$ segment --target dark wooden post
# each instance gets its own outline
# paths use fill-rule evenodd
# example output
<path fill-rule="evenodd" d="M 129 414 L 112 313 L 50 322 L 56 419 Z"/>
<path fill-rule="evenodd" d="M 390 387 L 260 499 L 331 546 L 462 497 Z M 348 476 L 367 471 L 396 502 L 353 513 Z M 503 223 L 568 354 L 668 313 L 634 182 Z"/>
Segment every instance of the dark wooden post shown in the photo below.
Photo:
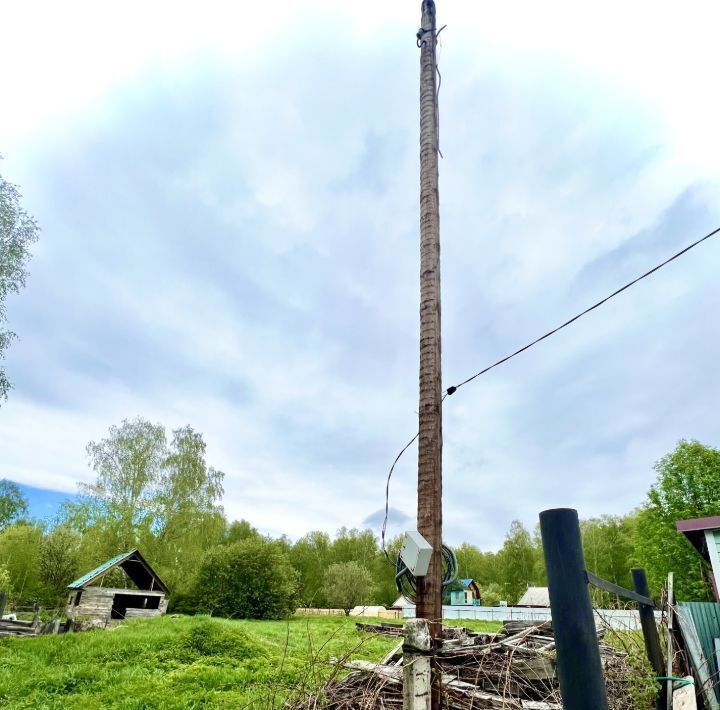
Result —
<path fill-rule="evenodd" d="M 0 619 L 2 619 L 7 601 L 7 595 L 4 591 L 0 591 Z"/>
<path fill-rule="evenodd" d="M 428 621 L 434 649 L 442 642 L 442 420 L 440 252 L 438 176 L 438 129 L 436 44 L 437 45 L 435 0 L 421 0 L 421 27 L 417 36 L 420 49 L 420 337 L 417 529 L 433 549 L 427 575 L 417 578 L 416 616 Z M 441 702 L 441 674 L 433 673 L 431 710 L 439 710 Z"/>
<path fill-rule="evenodd" d="M 647 655 L 653 669 L 657 677 L 663 677 L 666 671 L 654 614 L 654 607 L 638 602 L 638 609 Z M 632 569 L 631 572 L 635 591 L 645 597 L 650 597 L 649 589 L 646 575 L 644 569 Z M 660 710 L 665 710 L 667 702 L 667 684 L 661 681 L 661 690 L 657 700 L 656 707 Z"/>
<path fill-rule="evenodd" d="M 674 573 L 669 571 L 667 585 L 667 637 L 666 670 L 666 675 L 669 679 L 673 674 L 673 629 L 674 599 Z M 666 702 L 666 706 L 665 710 L 672 710 L 672 681 L 668 680 L 665 686 Z"/>
<path fill-rule="evenodd" d="M 551 509 L 540 513 L 541 534 L 548 582 L 553 628 L 556 642 L 558 673 L 564 710 L 608 710 L 608 704 L 593 613 L 586 579 L 578 515 L 575 509 Z"/>

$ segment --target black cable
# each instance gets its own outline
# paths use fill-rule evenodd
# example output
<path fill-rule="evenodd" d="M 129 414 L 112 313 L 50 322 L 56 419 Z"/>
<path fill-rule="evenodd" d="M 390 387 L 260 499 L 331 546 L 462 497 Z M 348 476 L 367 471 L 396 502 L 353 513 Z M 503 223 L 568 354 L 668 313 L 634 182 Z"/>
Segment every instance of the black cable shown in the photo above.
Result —
<path fill-rule="evenodd" d="M 457 385 L 449 387 L 446 391 L 446 395 L 453 395 L 459 388 L 532 347 L 543 340 L 548 338 L 597 308 L 673 261 L 700 244 L 720 232 L 720 226 L 714 230 L 648 271 L 634 279 L 604 298 L 545 334 L 500 360 L 481 370 Z"/>
<path fill-rule="evenodd" d="M 438 78 L 436 87 L 435 98 L 435 148 L 441 159 L 444 158 L 439 146 L 439 97 L 442 80 L 442 76 L 440 72 L 436 53 L 439 35 L 448 25 L 444 25 L 438 30 L 428 29 L 421 27 L 416 34 L 416 43 L 419 49 L 427 43 L 423 36 L 426 34 L 433 34 L 433 40 L 432 50 L 433 54 L 433 61 Z"/>
<path fill-rule="evenodd" d="M 439 143 L 440 130 L 439 123 L 440 119 L 439 114 L 439 98 L 442 81 L 442 76 L 440 72 L 437 57 L 437 48 L 439 35 L 448 25 L 443 25 L 435 34 L 435 41 L 433 47 L 433 58 L 438 79 L 436 91 L 435 104 L 436 139 L 436 149 L 441 159 L 444 159 Z"/>
<path fill-rule="evenodd" d="M 385 512 L 381 535 L 382 549 L 388 561 L 392 566 L 394 563 L 390 559 L 385 543 L 386 532 L 389 513 L 389 489 L 390 481 L 396 465 L 403 454 L 419 437 L 419 431 L 401 450 L 395 459 L 389 471 L 386 483 L 385 502 Z M 441 399 L 441 405 L 448 395 L 444 394 Z"/>
<path fill-rule="evenodd" d="M 412 602 L 416 600 L 417 579 L 409 570 L 399 555 L 396 564 L 396 572 L 395 581 L 398 592 Z M 443 591 L 452 586 L 456 581 L 458 577 L 458 565 L 456 556 L 452 549 L 446 545 L 442 545 L 442 559 L 443 567 L 441 579 Z"/>
<path fill-rule="evenodd" d="M 661 263 L 626 284 L 609 295 L 563 323 L 509 355 L 488 366 L 456 385 L 448 387 L 442 398 L 441 403 L 449 396 L 453 394 L 461 387 L 534 346 L 553 335 L 602 305 L 640 281 L 646 278 L 708 239 L 720 233 L 720 226 L 698 240 L 692 243 Z M 419 431 L 403 448 L 393 462 L 387 477 L 385 515 L 381 535 L 383 551 L 390 562 L 385 545 L 385 538 L 389 508 L 389 486 L 391 477 L 395 467 L 401 457 L 407 449 L 419 437 Z"/>
<path fill-rule="evenodd" d="M 382 548 L 388 561 L 393 564 L 386 549 L 385 540 L 389 511 L 389 487 L 391 478 L 396 464 L 409 446 L 416 441 L 419 436 L 419 431 L 403 448 L 396 457 L 390 469 L 387 479 L 385 497 L 385 514 L 381 532 Z"/>

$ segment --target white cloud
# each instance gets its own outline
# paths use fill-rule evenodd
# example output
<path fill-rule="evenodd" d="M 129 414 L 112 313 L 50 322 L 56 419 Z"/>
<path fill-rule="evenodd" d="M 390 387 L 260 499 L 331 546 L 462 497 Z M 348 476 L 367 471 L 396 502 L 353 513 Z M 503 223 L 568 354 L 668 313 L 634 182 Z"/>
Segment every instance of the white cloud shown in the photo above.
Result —
<path fill-rule="evenodd" d="M 26 292 L 10 303 L 11 326 L 21 335 L 6 364 L 18 387 L 0 413 L 3 476 L 70 492 L 76 479 L 89 480 L 83 446 L 123 418 L 141 415 L 171 428 L 189 423 L 206 436 L 209 462 L 226 472 L 226 510 L 267 530 L 298 536 L 309 529 L 356 525 L 382 506 L 386 469 L 415 428 L 417 321 L 417 56 L 414 41 L 419 2 L 360 6 L 319 1 L 312 3 L 269 3 L 243 15 L 238 5 L 124 7 L 122 12 L 91 4 L 51 10 L 31 37 L 42 3 L 13 5 L 0 61 L 18 66 L 3 92 L 8 107 L 0 134 L 6 175 L 18 181 L 44 229 Z M 443 3 L 441 180 L 445 381 L 448 385 L 515 349 L 715 225 L 718 188 L 716 113 L 709 37 L 716 8 L 695 4 L 688 15 L 611 6 L 589 19 L 577 4 L 525 7 Z M 445 405 L 445 525 L 451 543 L 466 538 L 484 547 L 497 545 L 514 516 L 532 525 L 541 507 L 572 504 L 584 515 L 625 511 L 637 504 L 653 477 L 650 465 L 682 436 L 714 437 L 710 422 L 718 385 L 709 369 L 720 343 L 702 330 L 720 299 L 713 267 L 719 246 L 709 244 L 575 327 L 457 393 Z M 415 457 L 411 448 L 398 467 L 392 486 L 392 506 L 407 514 L 415 511 Z"/>

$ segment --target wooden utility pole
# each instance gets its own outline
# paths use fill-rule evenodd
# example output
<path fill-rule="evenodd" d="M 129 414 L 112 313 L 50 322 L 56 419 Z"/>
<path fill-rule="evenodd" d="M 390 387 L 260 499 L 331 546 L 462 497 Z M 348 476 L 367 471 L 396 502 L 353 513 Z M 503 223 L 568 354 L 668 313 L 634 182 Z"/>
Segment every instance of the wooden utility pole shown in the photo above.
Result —
<path fill-rule="evenodd" d="M 418 530 L 432 547 L 432 558 L 427 575 L 419 578 L 416 597 L 416 616 L 428 620 L 434 642 L 440 640 L 442 625 L 442 425 L 440 266 L 438 172 L 438 125 L 436 53 L 437 37 L 435 4 L 433 0 L 423 0 L 421 28 L 418 33 L 420 49 L 420 217 L 421 266 L 419 408 L 418 470 Z M 439 682 L 434 682 L 432 709 L 439 708 L 440 694 Z"/>

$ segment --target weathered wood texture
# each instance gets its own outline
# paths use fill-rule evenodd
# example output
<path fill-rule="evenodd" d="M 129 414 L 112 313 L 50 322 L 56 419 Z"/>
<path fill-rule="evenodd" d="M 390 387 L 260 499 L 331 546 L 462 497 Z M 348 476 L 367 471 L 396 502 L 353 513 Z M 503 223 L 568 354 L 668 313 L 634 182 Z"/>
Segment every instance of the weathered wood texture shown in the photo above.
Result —
<path fill-rule="evenodd" d="M 148 618 L 161 615 L 163 612 L 159 609 L 140 609 L 128 608 L 125 613 L 125 619 L 138 618 Z"/>
<path fill-rule="evenodd" d="M 67 618 L 74 618 L 78 616 L 85 616 L 95 618 L 110 618 L 115 590 L 111 589 L 95 588 L 91 588 L 82 591 L 79 604 L 69 604 L 66 610 Z"/>
<path fill-rule="evenodd" d="M 502 709 L 507 710 L 562 710 L 559 685 L 556 669 L 553 631 L 550 624 L 542 623 L 534 626 L 506 627 L 498 634 L 485 634 L 457 628 L 443 630 L 445 639 L 434 655 L 442 690 L 443 706 L 446 710 Z M 339 710 L 368 710 L 375 707 L 390 710 L 412 707 L 407 698 L 417 694 L 417 685 L 410 687 L 418 670 L 414 665 L 428 660 L 429 636 L 426 629 L 422 640 L 408 635 L 403 645 L 397 645 L 378 664 L 363 660 L 331 659 L 331 663 L 350 669 L 351 673 L 344 677 L 336 671 L 319 696 L 310 696 L 290 706 L 292 710 L 317 710 L 320 706 Z M 603 644 L 600 649 L 606 676 L 611 710 L 631 710 L 634 706 L 629 690 L 631 663 L 627 654 Z M 384 625 L 377 625 L 372 631 L 385 634 L 389 628 Z M 420 692 L 420 707 L 426 708 L 427 694 Z M 582 710 L 598 710 L 597 706 L 586 703 Z"/>
<path fill-rule="evenodd" d="M 638 610 L 646 649 L 649 661 L 658 678 L 665 674 L 665 662 L 663 657 L 661 645 L 654 613 L 654 606 L 638 603 Z M 645 571 L 642 569 L 637 568 L 630 570 L 636 592 L 645 597 L 650 597 L 649 588 Z M 661 690 L 656 705 L 659 710 L 664 710 L 667 706 L 668 685 L 661 681 Z"/>
<path fill-rule="evenodd" d="M 133 606 L 134 602 L 126 602 L 124 606 L 125 610 L 122 614 L 123 618 L 156 616 L 165 613 L 167 606 L 167 601 L 163 592 L 154 592 L 142 590 L 132 590 L 109 588 L 91 587 L 81 591 L 79 604 L 74 603 L 76 598 L 75 594 L 71 595 L 72 602 L 66 607 L 66 614 L 69 619 L 80 617 L 101 620 L 110 620 L 113 615 L 113 608 L 117 596 L 137 599 L 137 607 Z M 157 600 L 157 608 L 146 608 L 145 600 Z"/>
<path fill-rule="evenodd" d="M 667 677 L 672 677 L 673 673 L 673 626 L 674 600 L 674 573 L 669 571 L 667 583 L 667 623 L 666 646 L 666 668 L 665 673 Z M 667 681 L 668 685 L 666 692 L 666 710 L 672 710 L 673 704 L 673 698 L 672 681 Z"/>
<path fill-rule="evenodd" d="M 418 507 L 417 518 L 418 530 L 432 547 L 433 551 L 427 575 L 418 579 L 416 616 L 431 621 L 430 632 L 435 639 L 440 637 L 442 622 L 441 556 L 442 536 L 442 411 L 441 354 L 440 262 L 438 175 L 438 147 L 435 3 L 431 0 L 422 0 L 420 74 L 420 283 L 420 361 L 419 386 L 418 489 Z M 432 706 L 437 707 L 439 696 Z"/>

